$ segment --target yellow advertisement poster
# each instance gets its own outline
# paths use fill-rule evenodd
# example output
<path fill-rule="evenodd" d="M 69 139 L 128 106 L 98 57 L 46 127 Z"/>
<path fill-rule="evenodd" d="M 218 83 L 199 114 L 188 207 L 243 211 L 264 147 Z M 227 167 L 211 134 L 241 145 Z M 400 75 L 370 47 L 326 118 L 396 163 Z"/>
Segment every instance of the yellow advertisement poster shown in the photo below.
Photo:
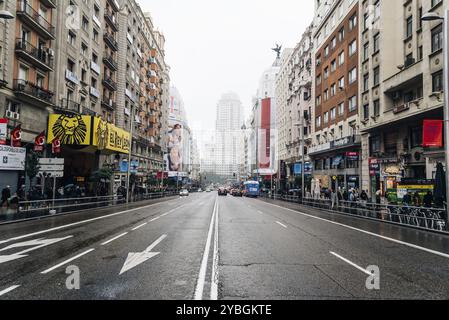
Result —
<path fill-rule="evenodd" d="M 52 114 L 49 116 L 48 129 L 48 135 L 47 139 L 48 143 L 52 143 L 55 139 L 59 139 L 62 145 L 90 145 L 91 129 L 91 117 L 87 116 L 71 114 Z"/>
<path fill-rule="evenodd" d="M 97 147 L 100 150 L 105 150 L 127 154 L 129 153 L 130 147 L 130 134 L 126 131 L 121 129 L 98 118 L 94 118 L 94 126 L 93 145 Z"/>

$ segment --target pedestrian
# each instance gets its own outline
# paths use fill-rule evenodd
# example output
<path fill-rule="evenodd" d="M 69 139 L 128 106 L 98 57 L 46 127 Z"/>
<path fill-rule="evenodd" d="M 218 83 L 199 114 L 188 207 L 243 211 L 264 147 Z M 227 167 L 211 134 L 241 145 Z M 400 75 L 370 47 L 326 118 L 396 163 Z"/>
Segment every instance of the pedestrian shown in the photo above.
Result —
<path fill-rule="evenodd" d="M 360 199 L 365 202 L 369 201 L 368 200 L 368 195 L 366 191 L 364 190 L 363 190 L 360 195 Z"/>
<path fill-rule="evenodd" d="M 418 191 L 417 190 L 414 194 L 413 199 L 413 205 L 416 207 L 420 207 L 421 205 L 421 197 Z"/>
<path fill-rule="evenodd" d="M 408 193 L 407 191 L 406 195 L 404 195 L 402 203 L 406 206 L 410 206 L 412 202 L 412 197 L 409 191 Z"/>
<path fill-rule="evenodd" d="M 343 197 L 344 201 L 348 201 L 349 199 L 349 194 L 347 190 L 346 191 L 346 187 L 343 192 Z"/>
<path fill-rule="evenodd" d="M 432 208 L 433 200 L 433 195 L 431 191 L 428 191 L 426 195 L 424 197 L 423 201 L 424 207 L 428 208 Z"/>
<path fill-rule="evenodd" d="M 381 204 L 381 200 L 382 192 L 379 188 L 376 192 L 376 204 Z"/>
<path fill-rule="evenodd" d="M 332 210 L 336 208 L 338 208 L 338 201 L 339 203 L 338 198 L 337 192 L 334 192 L 336 191 L 332 189 L 331 192 L 331 208 Z"/>
<path fill-rule="evenodd" d="M 8 201 L 10 197 L 11 199 L 11 190 L 9 185 L 7 185 L 2 191 L 1 205 L 0 207 L 4 207 L 6 203 L 6 208 L 8 205 Z"/>

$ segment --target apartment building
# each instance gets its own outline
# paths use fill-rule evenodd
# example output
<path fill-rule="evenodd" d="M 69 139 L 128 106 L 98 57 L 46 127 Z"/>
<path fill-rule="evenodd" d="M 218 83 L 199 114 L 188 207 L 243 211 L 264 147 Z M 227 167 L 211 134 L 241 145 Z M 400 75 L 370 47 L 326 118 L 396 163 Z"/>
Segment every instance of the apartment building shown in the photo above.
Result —
<path fill-rule="evenodd" d="M 443 120 L 444 99 L 442 83 L 443 62 L 442 49 L 443 30 L 441 21 L 424 22 L 420 19 L 424 13 L 433 12 L 443 15 L 449 4 L 445 1 L 423 0 L 399 1 L 362 1 L 359 16 L 364 17 L 360 32 L 361 45 L 360 70 L 361 102 L 360 114 L 363 151 L 362 160 L 363 188 L 369 190 L 372 195 L 378 190 L 389 194 L 389 201 L 401 200 L 400 186 L 413 184 L 424 190 L 431 184 L 435 174 L 436 164 L 445 160 L 442 148 L 423 148 L 423 120 Z"/>
<path fill-rule="evenodd" d="M 310 25 L 305 31 L 301 39 L 291 53 L 287 60 L 283 62 L 283 66 L 278 76 L 277 81 L 276 95 L 278 108 L 277 111 L 279 160 L 284 162 L 286 170 L 286 178 L 281 183 L 281 188 L 295 188 L 297 180 L 301 174 L 302 166 L 298 172 L 298 165 L 304 156 L 305 166 L 310 169 L 310 164 L 307 149 L 311 142 L 311 137 L 312 128 L 311 115 L 313 104 L 313 99 L 311 95 L 312 89 L 312 55 L 313 51 L 312 28 Z"/>
<path fill-rule="evenodd" d="M 46 129 L 49 111 L 55 104 L 55 93 L 51 82 L 55 68 L 54 57 L 54 42 L 56 38 L 55 17 L 56 1 L 48 0 L 35 0 L 31 1 L 19 0 L 8 0 L 0 2 L 0 7 L 16 16 L 11 20 L 3 20 L 1 23 L 2 39 L 0 52 L 1 58 L 0 103 L 0 117 L 7 119 L 8 132 L 20 124 L 22 128 L 22 141 L 26 144 L 34 141 L 35 137 Z M 24 183 L 24 175 L 22 171 L 5 168 L 0 164 L 0 187 L 9 184 L 15 190 L 20 177 L 20 183 Z M 7 151 L 13 153 L 23 153 L 22 147 Z"/>
<path fill-rule="evenodd" d="M 361 150 L 360 137 L 358 133 L 359 61 L 359 2 L 352 0 L 336 0 L 324 2 L 316 1 L 316 7 L 314 29 L 313 33 L 314 43 L 313 65 L 314 71 L 312 89 L 312 94 L 314 98 L 314 107 L 312 111 L 313 127 L 312 145 L 307 149 L 314 168 L 313 178 L 323 188 L 331 188 L 335 189 L 339 187 L 351 188 L 360 187 L 360 171 L 359 158 Z"/>

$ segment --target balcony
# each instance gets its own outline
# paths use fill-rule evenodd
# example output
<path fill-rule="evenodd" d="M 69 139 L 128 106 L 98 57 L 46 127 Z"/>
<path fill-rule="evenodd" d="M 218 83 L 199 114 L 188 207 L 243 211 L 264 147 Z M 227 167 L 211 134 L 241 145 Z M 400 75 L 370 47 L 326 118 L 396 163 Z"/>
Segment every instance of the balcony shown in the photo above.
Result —
<path fill-rule="evenodd" d="M 111 54 L 105 53 L 104 54 L 103 60 L 104 64 L 108 66 L 110 70 L 115 71 L 119 70 L 118 69 L 118 65 L 117 63 Z"/>
<path fill-rule="evenodd" d="M 35 31 L 39 33 L 41 37 L 47 40 L 55 40 L 55 27 L 50 23 L 41 15 L 29 5 L 27 1 L 23 0 L 18 0 L 17 5 L 17 15 L 22 21 L 28 25 Z"/>
<path fill-rule="evenodd" d="M 53 99 L 54 95 L 52 91 L 45 89 L 29 81 L 21 79 L 13 79 L 13 90 L 16 95 L 27 102 L 33 103 L 37 102 L 43 106 L 50 106 L 54 105 Z"/>
<path fill-rule="evenodd" d="M 110 4 L 114 11 L 118 12 L 120 10 L 120 6 L 117 0 L 108 0 L 109 5 Z"/>
<path fill-rule="evenodd" d="M 60 103 L 54 108 L 60 111 L 66 111 L 76 113 L 81 113 L 81 104 L 74 101 L 66 99 L 61 99 Z"/>
<path fill-rule="evenodd" d="M 109 24 L 113 31 L 118 32 L 119 30 L 119 25 L 116 18 L 112 13 L 112 12 L 105 11 L 104 18 L 105 16 L 105 21 Z"/>
<path fill-rule="evenodd" d="M 114 51 L 118 51 L 118 44 L 113 35 L 112 35 L 107 32 L 105 32 L 104 35 L 104 40 L 109 47 Z"/>
<path fill-rule="evenodd" d="M 105 78 L 103 81 L 103 85 L 109 89 L 109 90 L 113 91 L 117 91 L 117 85 L 115 81 L 112 78 L 108 77 L 110 78 Z"/>
<path fill-rule="evenodd" d="M 46 48 L 37 48 L 30 43 L 21 39 L 17 39 L 15 49 L 16 54 L 21 58 L 34 65 L 44 71 L 53 71 L 53 56 L 50 50 Z"/>
<path fill-rule="evenodd" d="M 54 9 L 56 8 L 56 5 L 54 0 L 41 0 L 40 2 L 45 6 L 49 8 Z"/>
<path fill-rule="evenodd" d="M 103 97 L 102 102 L 102 106 L 106 108 L 111 111 L 114 111 L 116 108 L 117 107 L 116 102 L 115 102 L 111 99 L 107 97 Z"/>

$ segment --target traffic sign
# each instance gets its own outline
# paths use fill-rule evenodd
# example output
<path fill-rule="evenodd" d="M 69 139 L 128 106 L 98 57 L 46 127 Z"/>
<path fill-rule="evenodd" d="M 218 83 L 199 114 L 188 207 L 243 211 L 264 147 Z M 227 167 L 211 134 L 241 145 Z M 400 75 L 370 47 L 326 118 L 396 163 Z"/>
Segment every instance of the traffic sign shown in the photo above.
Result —
<path fill-rule="evenodd" d="M 39 164 L 42 165 L 64 165 L 64 158 L 40 158 L 39 160 Z"/>

